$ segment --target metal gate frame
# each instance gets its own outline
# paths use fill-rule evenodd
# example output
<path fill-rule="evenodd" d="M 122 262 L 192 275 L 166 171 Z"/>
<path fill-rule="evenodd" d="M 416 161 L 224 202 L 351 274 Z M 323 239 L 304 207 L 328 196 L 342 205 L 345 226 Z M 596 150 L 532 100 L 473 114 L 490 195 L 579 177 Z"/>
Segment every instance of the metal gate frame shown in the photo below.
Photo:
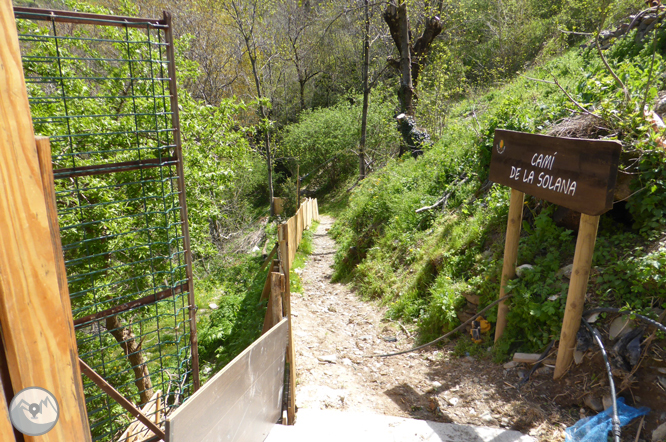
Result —
<path fill-rule="evenodd" d="M 166 11 L 161 19 L 151 19 L 105 15 L 24 7 L 14 7 L 15 18 L 28 20 L 129 28 L 154 28 L 164 31 L 168 79 L 169 99 L 171 110 L 171 131 L 173 132 L 174 156 L 170 158 L 162 158 L 162 161 L 151 159 L 143 159 L 135 161 L 109 163 L 89 166 L 54 169 L 55 179 L 98 175 L 161 167 L 165 161 L 177 168 L 177 185 L 182 235 L 183 254 L 185 263 L 186 281 L 177 288 L 173 287 L 78 318 L 73 322 L 76 328 L 105 317 L 133 310 L 143 306 L 151 305 L 187 290 L 188 311 L 189 317 L 192 379 L 194 391 L 198 390 L 200 386 L 196 323 L 196 306 L 193 288 L 192 258 L 187 211 L 178 102 L 172 19 Z M 127 409 L 116 390 L 116 396 L 109 394 Z"/>

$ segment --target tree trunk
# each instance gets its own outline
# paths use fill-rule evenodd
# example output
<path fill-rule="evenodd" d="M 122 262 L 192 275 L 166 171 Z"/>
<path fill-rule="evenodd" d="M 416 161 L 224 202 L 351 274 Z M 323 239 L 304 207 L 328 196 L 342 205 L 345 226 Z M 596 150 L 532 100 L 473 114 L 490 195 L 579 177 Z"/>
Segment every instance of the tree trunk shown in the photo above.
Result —
<path fill-rule="evenodd" d="M 364 179 L 366 175 L 365 154 L 367 127 L 367 121 L 369 98 L 369 94 L 370 92 L 368 83 L 369 69 L 369 28 L 370 24 L 369 17 L 369 0 L 364 0 L 365 14 L 364 54 L 363 71 L 363 101 L 362 114 L 361 137 L 359 147 L 359 179 Z"/>
<path fill-rule="evenodd" d="M 441 19 L 437 16 L 426 18 L 423 32 L 416 40 L 412 41 L 408 18 L 406 2 L 402 2 L 399 6 L 389 1 L 384 12 L 383 17 L 388 26 L 392 38 L 400 54 L 400 59 L 389 58 L 387 62 L 401 73 L 401 86 L 399 92 L 402 112 L 413 116 L 413 109 L 416 103 L 417 95 L 415 91 L 420 72 L 425 62 L 428 53 L 435 39 L 442 31 Z"/>
<path fill-rule="evenodd" d="M 265 130 L 265 143 L 268 179 L 270 212 L 270 216 L 275 216 L 274 205 L 274 193 L 272 177 L 272 165 L 270 145 L 270 135 L 268 125 Z M 257 92 L 257 97 L 260 101 L 262 98 L 261 88 L 256 65 L 256 53 L 253 55 L 248 37 L 246 35 L 245 41 L 248 52 L 248 56 L 250 60 L 256 88 Z M 260 103 L 260 112 L 263 119 L 268 119 L 268 113 L 264 105 Z"/>
<path fill-rule="evenodd" d="M 401 83 L 399 92 L 399 96 L 401 104 L 401 110 L 408 115 L 413 115 L 413 98 L 414 92 L 412 82 L 412 69 L 409 25 L 406 2 L 402 2 L 397 8 L 398 18 L 398 24 L 400 43 L 400 61 Z"/>
<path fill-rule="evenodd" d="M 141 406 L 147 403 L 153 395 L 153 387 L 146 361 L 141 348 L 141 343 L 136 342 L 134 333 L 130 327 L 124 327 L 117 316 L 106 317 L 106 327 L 123 349 L 128 360 L 134 372 L 135 384 L 138 390 L 140 397 Z"/>

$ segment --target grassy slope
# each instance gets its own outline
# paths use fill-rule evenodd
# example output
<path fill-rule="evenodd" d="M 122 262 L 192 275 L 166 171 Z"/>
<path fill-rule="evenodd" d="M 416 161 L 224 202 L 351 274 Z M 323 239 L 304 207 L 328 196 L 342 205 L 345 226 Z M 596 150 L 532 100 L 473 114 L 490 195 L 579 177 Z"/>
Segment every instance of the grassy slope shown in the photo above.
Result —
<path fill-rule="evenodd" d="M 209 262 L 206 270 L 201 262 L 195 268 L 197 275 L 196 281 L 197 305 L 200 310 L 198 317 L 199 345 L 199 352 L 203 360 L 202 366 L 210 368 L 204 371 L 204 378 L 208 377 L 224 366 L 260 336 L 268 301 L 260 299 L 268 271 L 260 269 L 263 262 L 261 255 L 257 253 L 221 256 Z M 316 221 L 309 229 L 303 232 L 303 237 L 290 272 L 290 284 L 292 292 L 302 292 L 302 287 L 297 269 L 303 267 L 307 256 L 312 253 L 312 234 L 318 225 Z M 270 223 L 267 233 L 270 237 L 276 237 L 275 225 Z M 218 308 L 214 310 L 209 309 L 211 303 L 217 304 Z"/>
<path fill-rule="evenodd" d="M 464 294 L 480 296 L 482 307 L 498 297 L 509 189 L 496 185 L 490 187 L 486 180 L 493 132 L 496 127 L 542 134 L 555 124 L 574 115 L 574 107 L 555 86 L 521 77 L 487 94 L 460 102 L 451 114 L 446 133 L 420 160 L 400 159 L 367 179 L 356 190 L 332 231 L 341 246 L 336 258 L 337 278 L 352 280 L 365 298 L 380 298 L 390 306 L 389 316 L 418 319 L 422 340 L 431 338 L 458 324 L 456 312 L 466 305 Z M 666 289 L 662 267 L 666 265 L 666 248 L 663 241 L 666 207 L 666 178 L 662 154 L 658 153 L 637 108 L 646 88 L 651 55 L 646 48 L 628 48 L 625 44 L 614 47 L 610 59 L 635 98 L 625 107 L 621 102 L 621 93 L 595 54 L 569 52 L 528 73 L 530 77 L 549 79 L 553 76 L 581 102 L 594 108 L 610 122 L 610 132 L 623 141 L 624 157 L 640 155 L 640 173 L 633 185 L 635 190 L 646 187 L 627 204 L 634 225 L 619 223 L 603 215 L 594 260 L 595 269 L 590 288 L 595 303 L 628 306 L 645 311 L 666 304 Z M 499 348 L 499 358 L 518 348 L 536 352 L 559 334 L 569 279 L 556 275 L 558 269 L 572 262 L 576 234 L 552 222 L 553 206 L 527 196 L 518 264 L 531 264 L 533 269 L 509 285 L 514 295 L 509 321 L 510 326 Z M 414 209 L 434 203 L 445 194 L 450 194 L 445 210 L 437 209 L 416 214 Z M 657 54 L 655 72 L 659 72 L 661 57 Z M 663 76 L 653 83 L 663 89 Z"/>

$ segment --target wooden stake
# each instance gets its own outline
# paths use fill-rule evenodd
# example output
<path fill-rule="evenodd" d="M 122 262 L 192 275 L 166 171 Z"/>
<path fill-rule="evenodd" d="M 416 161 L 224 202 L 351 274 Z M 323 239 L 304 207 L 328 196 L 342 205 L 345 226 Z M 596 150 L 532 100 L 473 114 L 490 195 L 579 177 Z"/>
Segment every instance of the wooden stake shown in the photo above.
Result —
<path fill-rule="evenodd" d="M 297 211 L 300 207 L 300 167 L 298 164 L 297 167 L 296 175 L 297 181 L 297 198 L 296 205 Z"/>
<path fill-rule="evenodd" d="M 273 326 L 281 321 L 283 317 L 282 294 L 282 274 L 274 272 L 271 275 L 271 293 L 272 303 L 271 307 L 272 313 L 272 318 Z"/>
<path fill-rule="evenodd" d="M 294 339 L 291 310 L 290 291 L 290 266 L 289 259 L 290 253 L 289 249 L 290 245 L 286 240 L 290 236 L 288 223 L 284 223 L 280 227 L 278 231 L 279 236 L 280 252 L 285 279 L 284 306 L 284 312 L 287 319 L 289 328 L 287 353 L 286 357 L 289 364 L 289 390 L 287 407 L 288 419 L 288 423 L 292 426 L 295 422 L 295 393 L 296 377 L 295 358 Z"/>
<path fill-rule="evenodd" d="M 62 293 L 58 274 L 61 270 L 58 260 L 62 259 L 62 250 L 57 250 L 53 239 L 60 234 L 50 226 L 23 72 L 13 9 L 9 0 L 0 0 L 0 190 L 0 286 L 0 321 L 13 390 L 17 392 L 26 387 L 38 386 L 49 390 L 57 399 L 61 410 L 58 424 L 49 432 L 40 437 L 40 441 L 91 441 L 80 373 L 77 367 L 78 356 L 69 296 Z"/>
<path fill-rule="evenodd" d="M 580 326 L 594 250 L 599 222 L 599 216 L 593 216 L 582 214 L 576 246 L 573 266 L 562 327 L 554 375 L 554 379 L 560 378 L 567 370 L 572 361 L 575 348 L 577 332 Z"/>
<path fill-rule="evenodd" d="M 499 298 L 504 297 L 506 293 L 505 286 L 515 276 L 515 272 L 522 221 L 524 198 L 525 194 L 515 189 L 511 189 L 510 203 L 505 244 L 504 258 L 503 265 Z M 503 300 L 498 306 L 497 319 L 495 337 L 495 343 L 501 337 L 506 326 L 506 316 L 508 312 L 508 307 Z"/>

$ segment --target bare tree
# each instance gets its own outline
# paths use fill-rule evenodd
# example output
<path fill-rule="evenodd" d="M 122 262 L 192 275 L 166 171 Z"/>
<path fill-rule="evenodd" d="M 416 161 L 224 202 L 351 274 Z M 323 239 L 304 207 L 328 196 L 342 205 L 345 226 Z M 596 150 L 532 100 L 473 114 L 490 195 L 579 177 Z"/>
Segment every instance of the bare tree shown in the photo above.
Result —
<path fill-rule="evenodd" d="M 272 165 L 270 139 L 270 126 L 269 113 L 262 90 L 262 82 L 260 76 L 259 55 L 265 59 L 270 60 L 273 54 L 266 50 L 265 46 L 261 48 L 258 26 L 260 22 L 269 13 L 266 9 L 267 3 L 260 0 L 231 0 L 222 3 L 222 7 L 232 21 L 233 27 L 240 37 L 245 48 L 245 54 L 249 59 L 256 90 L 256 97 L 258 101 L 259 114 L 264 123 L 263 134 L 268 176 L 268 184 L 271 216 L 274 216 L 274 205 L 273 201 L 274 193 L 272 173 Z M 259 53 L 263 49 L 265 53 Z"/>
<path fill-rule="evenodd" d="M 279 32 L 278 38 L 282 41 L 281 45 L 282 55 L 294 68 L 299 86 L 299 102 L 301 111 L 306 108 L 305 99 L 305 88 L 307 83 L 321 72 L 317 62 L 317 56 L 320 49 L 318 32 L 319 14 L 316 8 L 306 3 L 297 2 L 292 0 L 287 0 L 278 8 L 280 17 L 276 19 L 276 25 L 284 28 L 283 32 Z"/>
<path fill-rule="evenodd" d="M 413 115 L 415 96 L 415 91 L 420 73 L 434 40 L 442 31 L 442 24 L 439 16 L 435 15 L 425 18 L 424 25 L 421 35 L 414 41 L 410 26 L 406 1 L 402 0 L 397 4 L 389 0 L 383 15 L 400 56 L 399 60 L 392 58 L 387 63 L 399 70 L 401 77 L 399 95 L 402 111 L 408 115 Z"/>

